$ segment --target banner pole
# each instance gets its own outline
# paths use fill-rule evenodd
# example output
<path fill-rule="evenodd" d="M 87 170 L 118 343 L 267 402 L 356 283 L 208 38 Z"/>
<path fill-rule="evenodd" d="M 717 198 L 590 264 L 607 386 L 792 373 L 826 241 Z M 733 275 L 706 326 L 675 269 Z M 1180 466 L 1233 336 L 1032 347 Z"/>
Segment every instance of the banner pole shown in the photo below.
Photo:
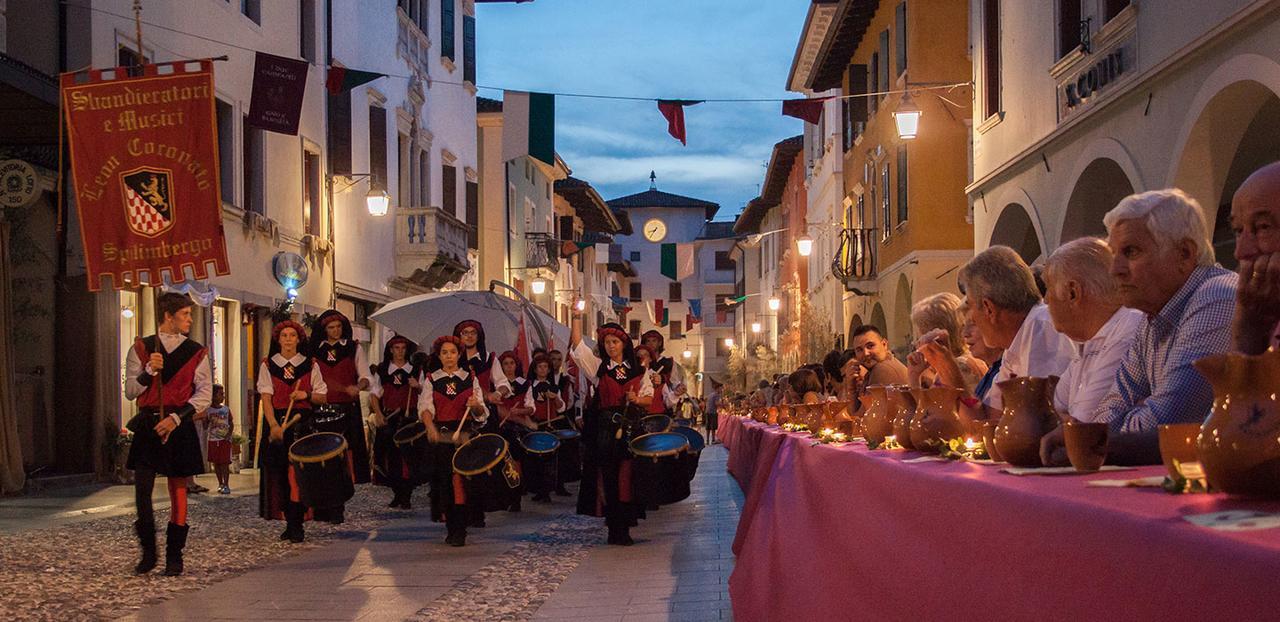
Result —
<path fill-rule="evenodd" d="M 137 51 L 139 58 L 139 64 L 146 64 L 143 45 L 142 34 L 142 28 L 140 16 L 142 11 L 141 0 L 133 0 L 133 10 L 135 22 L 135 30 L 137 47 Z"/>

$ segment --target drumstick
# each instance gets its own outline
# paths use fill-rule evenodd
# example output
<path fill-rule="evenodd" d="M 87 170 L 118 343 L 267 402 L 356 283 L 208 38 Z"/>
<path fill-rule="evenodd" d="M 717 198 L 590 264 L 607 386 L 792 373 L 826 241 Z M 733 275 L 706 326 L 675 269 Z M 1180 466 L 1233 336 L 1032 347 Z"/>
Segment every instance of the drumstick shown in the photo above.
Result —
<path fill-rule="evenodd" d="M 283 418 L 284 420 L 283 429 L 286 430 L 302 415 L 295 416 L 291 422 L 290 417 L 296 400 L 293 400 L 292 393 L 297 391 L 302 381 L 301 377 L 296 380 L 290 393 L 290 402 Z"/>
<path fill-rule="evenodd" d="M 457 428 L 452 436 L 452 440 L 454 444 L 457 444 L 470 412 L 470 406 L 464 411 L 464 415 L 462 419 L 459 423 Z"/>

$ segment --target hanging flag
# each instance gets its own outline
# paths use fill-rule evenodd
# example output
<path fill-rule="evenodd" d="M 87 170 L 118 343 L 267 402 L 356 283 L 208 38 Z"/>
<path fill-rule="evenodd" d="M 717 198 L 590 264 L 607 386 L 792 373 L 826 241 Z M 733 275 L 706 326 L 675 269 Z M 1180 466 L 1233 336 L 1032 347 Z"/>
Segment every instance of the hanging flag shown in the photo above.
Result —
<path fill-rule="evenodd" d="M 282 134 L 297 135 L 309 66 L 309 62 L 258 52 L 255 59 L 250 108 L 245 122 L 250 125 Z"/>
<path fill-rule="evenodd" d="M 660 273 L 665 276 L 673 280 L 677 280 L 676 259 L 676 243 L 663 243 L 660 249 Z"/>
<path fill-rule="evenodd" d="M 190 278 L 201 280 L 230 274 L 225 242 L 218 170 L 213 61 L 200 60 L 198 70 L 188 62 L 143 65 L 141 75 L 104 79 L 102 70 L 61 74 L 61 97 L 71 152 L 70 160 L 89 291 L 99 291 L 103 276 L 110 276 L 112 288 L 124 288 L 129 283 L 181 283 Z M 171 71 L 160 75 L 160 67 L 169 67 Z"/>
<path fill-rule="evenodd" d="M 809 98 L 788 100 L 782 101 L 782 115 L 797 118 L 816 125 L 820 122 L 824 103 L 830 97 L 823 97 L 821 98 Z"/>
<path fill-rule="evenodd" d="M 738 304 L 746 300 L 747 296 L 743 295 L 735 298 L 728 298 L 724 300 L 724 304 L 727 306 Z"/>
<path fill-rule="evenodd" d="M 665 327 L 669 325 L 669 320 L 670 308 L 664 308 L 661 318 L 660 326 Z"/>
<path fill-rule="evenodd" d="M 689 313 L 695 321 L 700 322 L 702 318 L 702 301 L 700 298 L 688 299 Z"/>
<path fill-rule="evenodd" d="M 553 166 L 555 162 L 555 98 L 553 94 L 518 91 L 504 91 L 503 108 L 503 160 L 507 161 L 527 155 Z"/>
<path fill-rule="evenodd" d="M 694 274 L 696 268 L 694 244 L 688 243 L 676 244 L 676 280 L 682 281 L 690 277 Z"/>
<path fill-rule="evenodd" d="M 684 115 L 684 107 L 699 104 L 702 100 L 658 100 L 657 104 L 660 111 L 668 122 L 668 131 L 671 136 L 679 140 L 683 145 L 687 145 Z"/>
<path fill-rule="evenodd" d="M 656 325 L 660 324 L 664 314 L 664 300 L 659 298 L 654 300 L 654 304 L 652 306 L 651 323 Z"/>
<path fill-rule="evenodd" d="M 610 253 L 610 244 L 606 243 L 599 243 L 595 245 L 595 264 L 602 264 L 609 263 Z"/>
<path fill-rule="evenodd" d="M 521 369 L 529 371 L 529 358 L 531 350 L 528 339 L 528 335 L 526 330 L 525 313 L 521 312 L 519 326 L 514 351 L 516 358 L 520 365 Z"/>
<path fill-rule="evenodd" d="M 338 66 L 329 66 L 326 78 L 326 89 L 330 95 L 338 95 L 348 92 L 357 87 L 387 75 L 381 73 L 356 70 Z"/>

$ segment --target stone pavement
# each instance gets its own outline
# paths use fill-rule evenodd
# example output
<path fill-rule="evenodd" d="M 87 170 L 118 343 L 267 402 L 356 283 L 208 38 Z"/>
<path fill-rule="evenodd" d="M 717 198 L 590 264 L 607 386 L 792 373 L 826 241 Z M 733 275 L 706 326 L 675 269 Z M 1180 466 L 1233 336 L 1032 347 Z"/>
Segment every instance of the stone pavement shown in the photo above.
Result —
<path fill-rule="evenodd" d="M 653 513 L 632 532 L 638 543 L 632 547 L 605 546 L 603 521 L 573 515 L 573 498 L 556 497 L 552 505 L 524 502 L 524 513 L 490 513 L 487 528 L 470 530 L 467 547 L 454 548 L 443 545 L 444 528 L 427 520 L 425 493 L 415 494 L 415 515 L 389 522 L 363 538 L 341 540 L 287 558 L 283 561 L 140 610 L 133 617 L 140 620 L 407 620 L 514 620 L 537 619 L 611 620 L 731 620 L 726 581 L 734 563 L 729 549 L 743 497 L 725 471 L 725 449 L 717 445 L 705 450 L 691 498 Z"/>

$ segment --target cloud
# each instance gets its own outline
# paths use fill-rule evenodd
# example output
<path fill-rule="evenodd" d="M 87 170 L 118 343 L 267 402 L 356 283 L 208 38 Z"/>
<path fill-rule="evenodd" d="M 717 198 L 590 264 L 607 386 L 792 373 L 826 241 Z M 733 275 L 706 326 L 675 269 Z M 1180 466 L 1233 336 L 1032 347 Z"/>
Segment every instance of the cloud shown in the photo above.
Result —
<path fill-rule="evenodd" d="M 636 183 L 647 178 L 649 171 L 657 171 L 660 184 L 675 184 L 690 185 L 736 183 L 746 179 L 753 179 L 763 174 L 759 161 L 754 158 L 722 154 L 694 154 L 690 155 L 663 155 L 628 157 L 605 155 L 575 155 L 572 161 L 576 177 L 580 171 L 583 177 L 601 185 L 625 183 Z"/>

